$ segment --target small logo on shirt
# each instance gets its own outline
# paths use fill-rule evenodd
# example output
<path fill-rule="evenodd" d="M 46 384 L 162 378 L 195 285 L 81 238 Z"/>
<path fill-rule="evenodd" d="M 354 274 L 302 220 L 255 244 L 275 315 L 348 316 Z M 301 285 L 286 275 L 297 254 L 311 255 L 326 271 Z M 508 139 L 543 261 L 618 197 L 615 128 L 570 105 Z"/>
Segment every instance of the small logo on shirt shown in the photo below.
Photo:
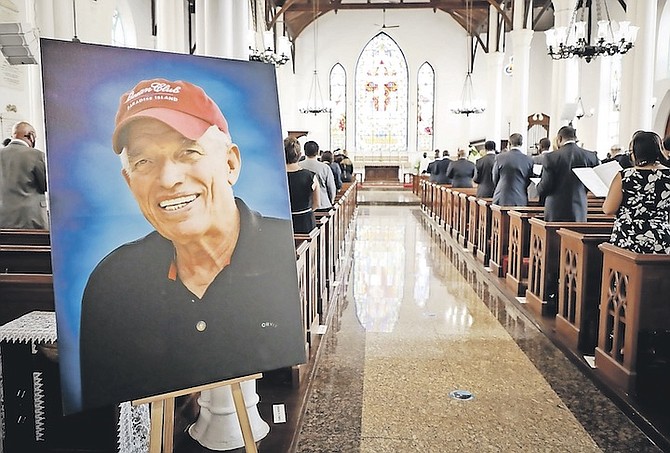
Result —
<path fill-rule="evenodd" d="M 276 323 L 274 322 L 269 321 L 265 321 L 260 323 L 261 328 L 276 328 L 278 327 Z"/>

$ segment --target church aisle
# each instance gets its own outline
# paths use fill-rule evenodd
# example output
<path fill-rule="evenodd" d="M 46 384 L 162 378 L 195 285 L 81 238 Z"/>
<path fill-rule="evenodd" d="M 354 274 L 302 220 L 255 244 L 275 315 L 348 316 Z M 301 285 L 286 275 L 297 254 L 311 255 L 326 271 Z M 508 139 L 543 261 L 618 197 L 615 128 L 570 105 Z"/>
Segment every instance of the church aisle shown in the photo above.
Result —
<path fill-rule="evenodd" d="M 648 452 L 659 451 L 584 375 L 580 373 L 546 337 L 474 269 L 469 269 L 457 255 L 448 259 L 449 246 L 430 227 L 417 206 L 359 206 L 354 247 L 354 259 L 346 297 L 340 303 L 340 312 L 329 328 L 300 433 L 297 451 L 302 452 L 537 452 Z M 471 400 L 452 397 L 460 390 L 473 393 Z"/>

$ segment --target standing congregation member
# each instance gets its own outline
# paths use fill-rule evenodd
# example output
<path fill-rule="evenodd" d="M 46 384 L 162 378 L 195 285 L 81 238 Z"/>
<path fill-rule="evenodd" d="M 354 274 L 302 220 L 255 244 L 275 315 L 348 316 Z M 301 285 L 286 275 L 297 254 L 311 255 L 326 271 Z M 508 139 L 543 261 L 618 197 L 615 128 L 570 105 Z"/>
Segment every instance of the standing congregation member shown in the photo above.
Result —
<path fill-rule="evenodd" d="M 321 161 L 326 164 L 330 167 L 333 174 L 336 191 L 336 193 L 339 192 L 343 185 L 342 178 L 342 173 L 340 165 L 333 161 L 333 153 L 329 151 L 324 151 L 321 155 Z"/>
<path fill-rule="evenodd" d="M 616 214 L 610 241 L 615 245 L 639 253 L 657 253 L 666 254 L 670 253 L 670 169 L 660 163 L 662 157 L 661 150 L 661 139 L 655 132 L 643 132 L 636 133 L 632 142 L 632 152 L 635 165 L 631 168 L 625 168 L 616 174 L 613 180 L 603 206 L 604 214 Z"/>
<path fill-rule="evenodd" d="M 435 173 L 435 182 L 439 184 L 452 184 L 452 179 L 448 175 L 448 171 L 453 161 L 449 158 L 449 151 L 444 149 L 442 159 L 436 160 L 433 169 Z"/>
<path fill-rule="evenodd" d="M 231 137 L 227 121 L 216 103 L 199 87 L 188 82 L 156 79 L 142 81 L 121 96 L 111 146 L 121 160 L 122 174 L 144 217 L 156 229 L 146 236 L 116 248 L 97 265 L 86 284 L 82 302 L 80 348 L 82 397 L 84 408 L 158 394 L 305 362 L 297 289 L 286 282 L 286 274 L 278 270 L 295 268 L 295 249 L 289 220 L 264 217 L 251 209 L 232 191 L 242 168 L 242 153 Z"/>
<path fill-rule="evenodd" d="M 621 146 L 617 145 L 613 145 L 611 148 L 607 158 L 602 160 L 602 163 L 606 163 L 612 161 L 617 161 L 622 168 L 630 168 L 634 165 L 628 153 L 623 153 Z"/>
<path fill-rule="evenodd" d="M 440 161 L 440 151 L 441 150 L 437 149 L 434 152 L 434 160 L 430 162 L 427 166 L 426 173 L 430 174 L 429 175 L 429 182 L 436 182 L 436 178 L 437 174 L 436 164 Z"/>
<path fill-rule="evenodd" d="M 528 201 L 527 196 L 527 189 L 530 183 L 530 179 L 533 174 L 533 162 L 530 156 L 526 155 L 521 149 L 523 142 L 523 135 L 516 133 L 512 133 L 509 138 L 509 143 L 510 149 L 496 156 L 495 163 L 493 167 L 492 177 L 495 187 L 492 203 L 503 206 L 526 206 Z"/>
<path fill-rule="evenodd" d="M 305 159 L 299 162 L 300 167 L 311 171 L 316 174 L 320 186 L 319 205 L 319 210 L 327 210 L 331 208 L 337 191 L 336 188 L 333 173 L 328 164 L 319 161 L 317 157 L 319 154 L 319 145 L 314 141 L 307 141 L 304 146 Z"/>
<path fill-rule="evenodd" d="M 452 179 L 452 187 L 457 188 L 469 188 L 473 187 L 473 178 L 475 174 L 475 164 L 468 159 L 467 152 L 465 149 L 458 149 L 458 159 L 452 162 L 449 166 L 447 172 L 447 178 Z"/>
<path fill-rule="evenodd" d="M 294 233 L 310 233 L 316 226 L 316 220 L 313 211 L 319 207 L 319 184 L 316 175 L 309 170 L 301 168 L 298 164 L 301 153 L 300 144 L 296 138 L 292 137 L 284 138 L 285 159 L 288 182 L 293 228 Z"/>
<path fill-rule="evenodd" d="M 532 157 L 534 163 L 537 164 L 542 165 L 547 155 L 552 152 L 551 147 L 551 141 L 545 137 L 539 140 L 538 149 L 539 153 Z M 539 174 L 536 176 L 540 176 Z"/>
<path fill-rule="evenodd" d="M 11 139 L 5 147 L 0 150 L 0 228 L 37 229 L 48 229 L 47 206 L 45 193 L 47 189 L 45 161 L 44 153 L 34 148 L 36 137 L 35 129 L 28 122 L 18 122 L 13 126 Z"/>
<path fill-rule="evenodd" d="M 475 175 L 473 180 L 477 185 L 477 189 L 476 196 L 479 198 L 491 198 L 493 195 L 495 187 L 492 177 L 493 167 L 496 157 L 495 142 L 490 140 L 485 142 L 484 146 L 486 153 L 485 155 L 477 160 L 475 164 Z"/>
<path fill-rule="evenodd" d="M 575 129 L 570 126 L 562 126 L 558 132 L 556 142 L 558 149 L 547 155 L 544 161 L 541 179 L 537 187 L 538 194 L 544 201 L 544 220 L 549 222 L 562 221 L 585 222 L 587 214 L 587 189 L 571 169 L 575 168 L 596 166 L 600 163 L 595 153 L 584 149 L 577 145 L 577 138 Z"/>

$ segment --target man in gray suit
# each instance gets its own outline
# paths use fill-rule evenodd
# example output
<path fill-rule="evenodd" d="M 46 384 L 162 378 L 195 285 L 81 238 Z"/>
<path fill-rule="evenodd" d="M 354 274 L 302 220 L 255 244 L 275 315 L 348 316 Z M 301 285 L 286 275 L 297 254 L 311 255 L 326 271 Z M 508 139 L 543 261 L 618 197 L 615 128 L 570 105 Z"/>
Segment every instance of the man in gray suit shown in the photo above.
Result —
<path fill-rule="evenodd" d="M 34 148 L 36 137 L 35 129 L 28 122 L 20 122 L 13 125 L 12 138 L 8 145 L 0 150 L 0 228 L 36 229 L 47 229 L 48 225 L 45 194 L 46 190 L 46 174 L 44 153 Z"/>
<path fill-rule="evenodd" d="M 528 201 L 527 196 L 527 189 L 530 183 L 530 179 L 533 175 L 533 160 L 520 149 L 523 143 L 523 138 L 521 134 L 515 133 L 509 137 L 510 150 L 502 153 L 497 156 L 493 167 L 492 177 L 495 187 L 492 203 L 503 206 L 526 206 Z"/>
<path fill-rule="evenodd" d="M 585 222 L 587 213 L 587 191 L 585 187 L 572 170 L 573 168 L 588 167 L 594 167 L 598 165 L 599 161 L 595 153 L 584 149 L 577 145 L 576 130 L 570 126 L 564 126 L 558 130 L 556 143 L 558 147 L 557 151 L 547 154 L 544 161 L 541 179 L 537 187 L 538 195 L 545 198 L 544 220 L 552 222 L 561 221 Z"/>

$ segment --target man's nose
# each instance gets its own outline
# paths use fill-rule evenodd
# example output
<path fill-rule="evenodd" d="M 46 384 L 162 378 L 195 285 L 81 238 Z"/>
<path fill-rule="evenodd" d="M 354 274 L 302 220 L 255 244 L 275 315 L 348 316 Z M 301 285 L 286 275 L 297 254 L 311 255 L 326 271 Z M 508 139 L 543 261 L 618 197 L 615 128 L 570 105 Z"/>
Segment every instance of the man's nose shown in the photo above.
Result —
<path fill-rule="evenodd" d="M 168 159 L 163 162 L 160 173 L 159 178 L 160 185 L 166 188 L 170 188 L 175 186 L 177 184 L 183 182 L 183 174 L 184 176 L 183 166 L 178 162 Z"/>

